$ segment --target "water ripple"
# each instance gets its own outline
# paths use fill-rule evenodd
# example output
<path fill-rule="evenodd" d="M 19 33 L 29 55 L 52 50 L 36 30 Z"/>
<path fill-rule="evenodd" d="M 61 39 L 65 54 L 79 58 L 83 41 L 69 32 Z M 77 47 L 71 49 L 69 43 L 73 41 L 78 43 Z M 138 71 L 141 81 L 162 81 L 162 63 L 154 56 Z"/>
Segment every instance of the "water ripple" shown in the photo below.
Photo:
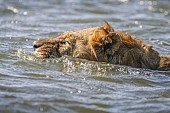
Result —
<path fill-rule="evenodd" d="M 170 41 L 169 43 L 170 35 L 169 29 L 170 23 L 170 4 L 168 0 L 92 0 L 94 1 L 86 0 L 83 1 L 79 0 L 47 0 L 36 1 L 34 0 L 0 0 L 0 25 L 0 83 L 0 112 L 4 113 L 19 112 L 35 113 L 48 112 L 102 112 L 121 112 L 125 113 L 148 112 L 169 112 L 170 100 L 170 72 L 166 72 L 142 69 L 110 64 L 101 62 L 96 62 L 64 56 L 60 58 L 52 59 L 38 59 L 32 54 L 33 50 L 32 46 L 32 42 L 38 39 L 50 37 L 54 37 L 59 34 L 65 31 L 81 29 L 96 26 L 102 25 L 103 20 L 107 20 L 115 29 L 121 30 L 135 35 L 147 44 L 151 44 L 158 52 L 170 55 Z"/>

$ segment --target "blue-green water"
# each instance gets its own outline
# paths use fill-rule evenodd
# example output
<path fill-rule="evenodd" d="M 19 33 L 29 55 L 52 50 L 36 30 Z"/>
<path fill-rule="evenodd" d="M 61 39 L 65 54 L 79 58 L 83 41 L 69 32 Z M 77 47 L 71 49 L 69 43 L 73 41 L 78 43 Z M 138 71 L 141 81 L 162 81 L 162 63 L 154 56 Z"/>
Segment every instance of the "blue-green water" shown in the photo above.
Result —
<path fill-rule="evenodd" d="M 31 54 L 33 51 L 32 42 L 38 39 L 56 36 L 62 32 L 70 30 L 74 30 L 98 26 L 102 25 L 103 20 L 107 20 L 114 28 L 136 35 L 140 39 L 141 39 L 147 44 L 151 44 L 158 52 L 165 54 L 170 55 L 170 0 L 0 0 L 0 113 L 39 113 L 43 112 L 50 113 L 102 113 L 108 112 L 121 113 L 148 113 L 159 112 L 166 113 L 170 112 L 170 76 L 169 74 L 156 71 L 131 68 L 130 67 L 114 65 L 71 58 L 67 56 L 56 59 L 49 59 L 41 60 L 34 58 Z"/>

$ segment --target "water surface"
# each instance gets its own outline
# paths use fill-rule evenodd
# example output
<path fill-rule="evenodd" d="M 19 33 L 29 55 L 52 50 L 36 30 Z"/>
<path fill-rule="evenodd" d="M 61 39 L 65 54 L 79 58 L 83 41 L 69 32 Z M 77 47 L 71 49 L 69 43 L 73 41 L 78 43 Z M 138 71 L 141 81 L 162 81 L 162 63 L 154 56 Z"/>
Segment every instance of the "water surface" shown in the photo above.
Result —
<path fill-rule="evenodd" d="M 147 44 L 151 44 L 158 52 L 165 54 L 170 55 L 170 0 L 0 0 L 0 112 L 5 113 L 36 113 L 47 112 L 60 113 L 64 112 L 75 113 L 106 113 L 110 112 L 133 113 L 170 112 L 170 75 L 167 73 L 157 71 L 132 68 L 124 66 L 115 65 L 104 63 L 94 62 L 80 59 L 76 59 L 66 56 L 56 59 L 46 59 L 42 60 L 34 58 L 31 54 L 33 53 L 32 42 L 38 39 L 56 36 L 62 32 L 70 30 L 74 30 L 98 26 L 102 25 L 103 20 L 107 20 L 114 28 L 133 34 L 144 41 Z"/>

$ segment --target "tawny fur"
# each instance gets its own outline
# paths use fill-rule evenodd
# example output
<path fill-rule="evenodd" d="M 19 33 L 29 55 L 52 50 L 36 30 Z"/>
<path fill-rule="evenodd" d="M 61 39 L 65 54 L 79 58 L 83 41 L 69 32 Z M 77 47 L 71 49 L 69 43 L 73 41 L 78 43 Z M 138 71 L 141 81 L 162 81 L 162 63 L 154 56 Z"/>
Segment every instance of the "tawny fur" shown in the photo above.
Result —
<path fill-rule="evenodd" d="M 49 39 L 50 38 L 34 41 L 33 46 L 35 49 L 35 55 L 40 58 L 59 57 L 63 56 L 64 55 L 69 55 L 73 57 L 86 59 L 89 60 L 102 62 L 106 62 L 110 63 L 115 64 L 125 65 L 137 68 L 143 68 L 156 70 L 160 70 L 169 71 L 170 69 L 170 56 L 160 54 L 156 51 L 149 45 L 145 45 L 142 41 L 138 39 L 134 36 L 130 34 L 119 31 L 114 30 L 107 22 L 104 22 L 104 25 L 100 27 L 97 27 L 79 30 L 75 31 L 71 31 L 65 32 L 61 34 L 55 38 Z"/>

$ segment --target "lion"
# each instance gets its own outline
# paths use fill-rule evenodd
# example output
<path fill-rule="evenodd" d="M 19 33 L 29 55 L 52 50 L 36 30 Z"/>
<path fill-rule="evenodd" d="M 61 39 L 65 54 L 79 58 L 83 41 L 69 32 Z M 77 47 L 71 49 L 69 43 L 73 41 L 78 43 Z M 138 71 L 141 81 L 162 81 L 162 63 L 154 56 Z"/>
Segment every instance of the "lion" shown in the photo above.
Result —
<path fill-rule="evenodd" d="M 169 71 L 170 69 L 170 56 L 164 55 L 159 53 L 155 50 L 153 48 L 151 45 L 145 45 L 141 40 L 130 34 L 113 29 L 105 20 L 103 26 L 84 29 L 80 30 L 70 31 L 65 32 L 54 38 L 47 38 L 39 40 L 33 42 L 34 53 L 36 57 L 41 58 L 56 58 L 60 57 L 64 55 L 72 56 L 72 57 L 90 60 L 90 61 L 105 62 L 113 64 L 123 65 L 130 66 L 134 68 L 143 68 L 147 69 L 156 70 Z"/>

